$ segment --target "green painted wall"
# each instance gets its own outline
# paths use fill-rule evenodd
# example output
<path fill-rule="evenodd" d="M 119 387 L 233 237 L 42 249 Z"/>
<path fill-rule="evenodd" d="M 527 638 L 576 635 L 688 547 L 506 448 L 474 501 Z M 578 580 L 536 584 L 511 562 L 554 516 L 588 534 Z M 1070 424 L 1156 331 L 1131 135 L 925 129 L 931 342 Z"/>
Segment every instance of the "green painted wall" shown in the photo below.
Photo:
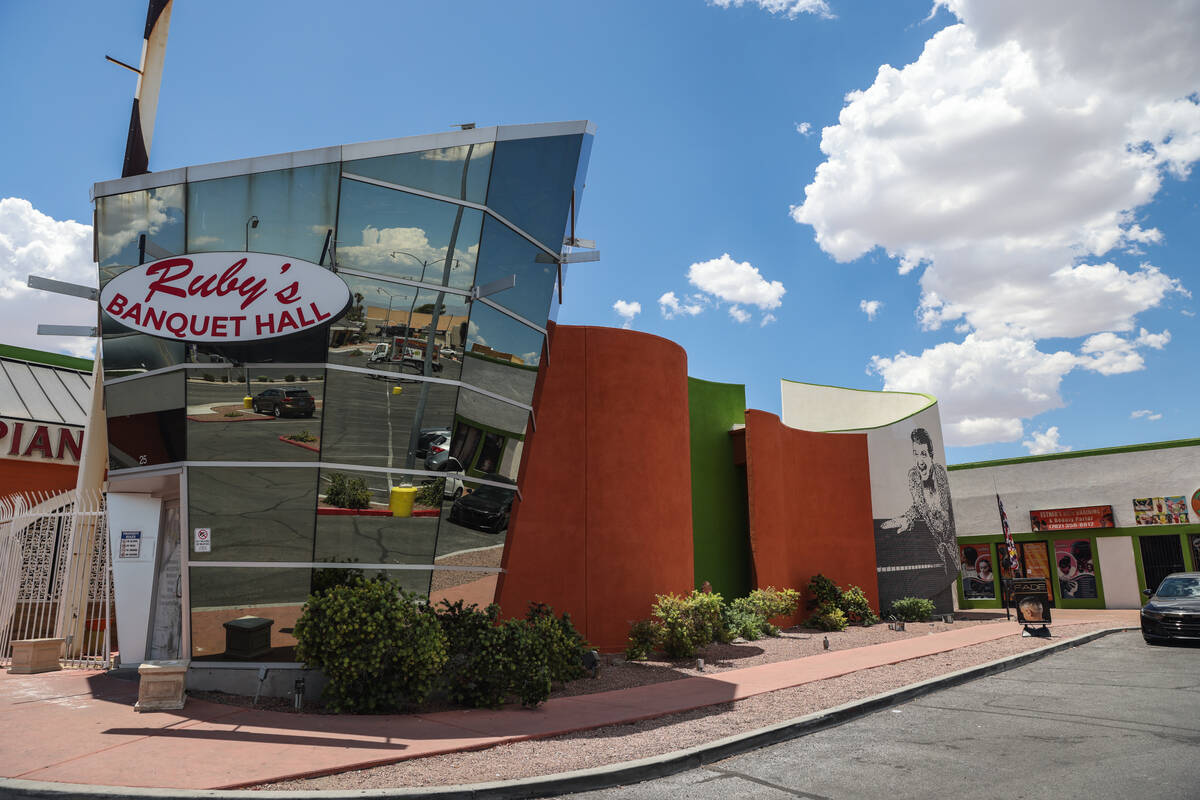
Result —
<path fill-rule="evenodd" d="M 689 401 L 693 528 L 695 582 L 698 587 L 706 580 L 727 599 L 747 595 L 751 588 L 751 563 L 748 530 L 745 468 L 734 464 L 730 429 L 745 422 L 745 389 L 743 385 L 709 382 L 689 377 Z"/>

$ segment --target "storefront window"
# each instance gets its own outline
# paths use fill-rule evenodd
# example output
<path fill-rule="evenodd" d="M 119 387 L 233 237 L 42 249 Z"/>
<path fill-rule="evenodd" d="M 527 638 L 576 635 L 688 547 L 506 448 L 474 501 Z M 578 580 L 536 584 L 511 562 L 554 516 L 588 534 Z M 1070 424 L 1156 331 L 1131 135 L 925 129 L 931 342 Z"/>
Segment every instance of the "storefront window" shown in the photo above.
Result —
<path fill-rule="evenodd" d="M 488 296 L 489 300 L 521 316 L 539 326 L 544 326 L 548 317 L 551 295 L 557 276 L 557 263 L 552 256 L 492 217 L 484 220 L 476 282 L 481 285 L 516 275 L 516 285 Z"/>
<path fill-rule="evenodd" d="M 983 543 L 975 545 L 960 545 L 961 566 L 964 597 L 969 600 L 976 599 L 995 599 L 994 560 L 990 545 Z"/>
<path fill-rule="evenodd" d="M 488 206 L 553 250 L 561 247 L 564 229 L 568 219 L 572 188 L 576 178 L 583 135 L 574 135 L 498 142 L 496 146 L 488 195 Z"/>
<path fill-rule="evenodd" d="M 262 568 L 194 567 L 189 570 L 191 609 L 191 658 L 196 661 L 296 662 L 293 631 L 310 591 L 313 571 L 307 568 Z"/>
<path fill-rule="evenodd" d="M 1092 540 L 1087 539 L 1059 540 L 1054 542 L 1055 551 L 1056 575 L 1059 585 L 1060 595 L 1064 600 L 1081 599 L 1095 599 L 1099 597 L 1095 571 Z"/>
<path fill-rule="evenodd" d="M 187 471 L 190 527 L 211 528 L 211 548 L 209 552 L 189 554 L 192 561 L 245 562 L 268 562 L 275 561 L 308 562 L 313 560 L 314 514 L 317 504 L 317 469 L 270 467 L 191 467 Z"/>
<path fill-rule="evenodd" d="M 185 460 L 185 417 L 186 407 L 183 371 L 176 371 L 105 385 L 105 395 L 110 461 L 110 468 L 116 469 L 172 463 Z"/>
<path fill-rule="evenodd" d="M 101 287 L 129 267 L 184 252 L 184 188 L 181 184 L 140 191 L 102 197 L 96 200 L 97 240 Z"/>
<path fill-rule="evenodd" d="M 476 303 L 472 309 L 462 368 L 462 380 L 466 383 L 523 404 L 531 403 L 544 341 L 543 334 L 489 307 Z"/>
<path fill-rule="evenodd" d="M 249 370 L 215 362 L 207 369 L 187 370 L 187 399 L 188 459 L 194 461 L 315 461 L 319 459 L 324 402 L 325 370 L 318 366 L 305 372 L 254 367 Z M 247 396 L 251 407 L 244 407 Z"/>

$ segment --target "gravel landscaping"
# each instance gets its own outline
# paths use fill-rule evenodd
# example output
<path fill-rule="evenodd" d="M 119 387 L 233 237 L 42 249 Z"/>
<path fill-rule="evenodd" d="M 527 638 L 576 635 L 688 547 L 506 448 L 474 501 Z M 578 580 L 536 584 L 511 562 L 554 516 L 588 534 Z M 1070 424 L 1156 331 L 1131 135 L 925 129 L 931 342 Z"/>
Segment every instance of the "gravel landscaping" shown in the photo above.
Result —
<path fill-rule="evenodd" d="M 309 790 L 343 790 L 451 785 L 522 778 L 601 766 L 662 754 L 756 729 L 984 663 L 1053 644 L 1092 631 L 1113 627 L 1112 622 L 1052 626 L 1054 639 L 1025 638 L 1015 635 L 989 642 L 718 705 L 649 720 L 499 746 L 484 750 L 408 760 L 385 766 L 316 778 L 271 783 L 258 788 Z M 605 655 L 600 677 L 572 682 L 553 693 L 552 698 L 632 687 L 824 653 L 826 635 L 830 650 L 848 649 L 970 625 L 993 624 L 1004 619 L 987 613 L 952 623 L 909 623 L 903 632 L 889 630 L 886 624 L 831 633 L 795 628 L 776 638 L 704 648 L 704 673 L 698 671 L 694 662 L 684 664 L 664 661 L 630 662 Z"/>

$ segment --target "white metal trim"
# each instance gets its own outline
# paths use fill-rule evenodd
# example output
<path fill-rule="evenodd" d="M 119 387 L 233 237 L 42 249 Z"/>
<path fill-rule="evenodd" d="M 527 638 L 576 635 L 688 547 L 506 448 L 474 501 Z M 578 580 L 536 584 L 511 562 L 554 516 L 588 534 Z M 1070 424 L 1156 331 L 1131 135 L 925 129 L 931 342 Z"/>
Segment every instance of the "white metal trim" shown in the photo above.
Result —
<path fill-rule="evenodd" d="M 550 123 L 541 123 L 500 126 L 497 130 L 496 141 L 505 141 L 577 134 L 595 134 L 595 125 L 587 120 L 576 120 Z"/>
<path fill-rule="evenodd" d="M 187 182 L 195 182 L 325 164 L 336 163 L 341 159 L 341 149 L 339 145 L 281 154 L 254 157 L 191 167 L 187 168 Z"/>
<path fill-rule="evenodd" d="M 105 387 L 116 385 L 127 382 L 149 377 L 166 374 L 177 371 L 186 370 L 189 364 L 176 364 L 169 366 L 130 375 L 110 379 L 105 377 L 104 382 Z"/>
<path fill-rule="evenodd" d="M 393 564 L 379 563 L 369 564 L 357 562 L 243 562 L 221 561 L 194 561 L 189 565 L 194 568 L 261 568 L 306 569 L 345 568 L 377 570 L 418 571 L 460 571 L 498 573 L 505 572 L 504 568 L 462 565 L 437 565 Z"/>

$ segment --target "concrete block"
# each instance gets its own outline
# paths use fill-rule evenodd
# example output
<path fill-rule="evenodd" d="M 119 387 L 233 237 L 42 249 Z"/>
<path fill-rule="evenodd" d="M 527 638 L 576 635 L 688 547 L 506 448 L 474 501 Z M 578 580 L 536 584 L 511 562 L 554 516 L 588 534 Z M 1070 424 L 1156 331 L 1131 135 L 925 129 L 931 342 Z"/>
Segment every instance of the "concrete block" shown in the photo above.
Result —
<path fill-rule="evenodd" d="M 184 707 L 186 700 L 186 677 L 190 660 L 155 661 L 144 662 L 138 667 L 139 679 L 139 697 L 133 709 L 140 712 L 150 711 L 179 710 Z"/>
<path fill-rule="evenodd" d="M 59 659 L 65 639 L 59 638 L 41 638 L 35 639 L 16 640 L 12 642 L 13 654 L 9 672 L 13 674 L 33 674 L 61 670 Z"/>

